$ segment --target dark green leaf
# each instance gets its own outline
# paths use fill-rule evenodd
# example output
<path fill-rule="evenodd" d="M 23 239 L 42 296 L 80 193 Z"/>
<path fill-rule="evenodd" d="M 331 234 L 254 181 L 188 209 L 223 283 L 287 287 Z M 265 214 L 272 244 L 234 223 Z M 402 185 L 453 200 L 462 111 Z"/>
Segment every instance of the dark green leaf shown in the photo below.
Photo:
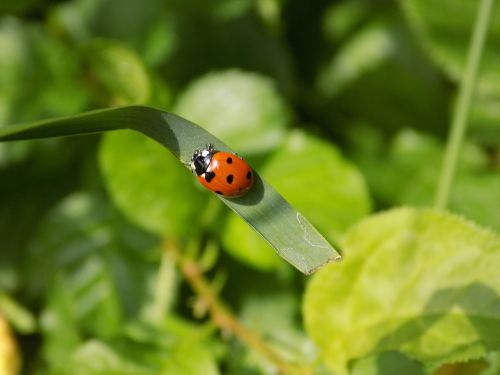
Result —
<path fill-rule="evenodd" d="M 166 147 L 185 164 L 189 163 L 193 151 L 209 143 L 214 144 L 216 149 L 232 152 L 226 145 L 205 130 L 175 115 L 151 108 L 138 106 L 126 107 L 94 111 L 70 117 L 43 121 L 0 129 L 0 141 L 28 139 L 92 133 L 127 128 L 139 131 L 151 137 Z M 308 222 L 306 218 L 294 209 L 269 185 L 256 174 L 254 186 L 249 193 L 238 199 L 220 199 L 265 238 L 277 250 L 280 255 L 304 273 L 310 273 L 331 260 L 338 259 L 339 255 L 312 225 Z"/>

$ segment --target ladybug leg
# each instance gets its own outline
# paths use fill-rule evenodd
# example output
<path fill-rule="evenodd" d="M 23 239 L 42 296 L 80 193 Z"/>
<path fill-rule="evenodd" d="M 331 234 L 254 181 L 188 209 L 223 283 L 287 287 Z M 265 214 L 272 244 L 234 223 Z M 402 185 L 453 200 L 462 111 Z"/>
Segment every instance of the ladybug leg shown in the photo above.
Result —
<path fill-rule="evenodd" d="M 214 145 L 210 143 L 211 144 L 206 145 L 207 150 L 211 153 L 214 152 L 215 148 L 214 150 Z"/>

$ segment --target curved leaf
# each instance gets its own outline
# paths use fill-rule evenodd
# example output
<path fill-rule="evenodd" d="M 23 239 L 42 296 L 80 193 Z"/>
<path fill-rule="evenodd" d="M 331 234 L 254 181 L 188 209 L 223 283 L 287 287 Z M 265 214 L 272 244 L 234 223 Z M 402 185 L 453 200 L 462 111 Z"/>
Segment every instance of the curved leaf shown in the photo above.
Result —
<path fill-rule="evenodd" d="M 301 210 L 322 233 L 330 240 L 334 241 L 339 239 L 341 234 L 351 225 L 367 215 L 370 210 L 370 199 L 361 173 L 343 157 L 334 145 L 300 131 L 293 131 L 285 140 L 281 147 L 277 149 L 261 168 L 261 173 L 296 207 Z M 236 216 L 232 216 L 229 220 L 227 229 L 223 232 L 224 245 L 231 254 L 247 263 L 262 269 L 268 269 L 276 266 L 277 260 L 268 245 L 257 236 Z"/>
<path fill-rule="evenodd" d="M 214 144 L 216 149 L 232 152 L 224 143 L 200 127 L 175 115 L 148 107 L 138 106 L 123 107 L 93 111 L 75 116 L 42 121 L 0 129 L 0 141 L 28 139 L 92 133 L 127 128 L 141 132 L 154 139 L 167 148 L 184 164 L 188 163 L 194 150 L 208 143 Z M 236 199 L 219 198 L 266 239 L 277 251 L 280 255 L 301 271 L 308 274 L 329 261 L 341 258 L 338 254 L 316 229 L 279 194 L 256 173 L 254 186 L 250 192 L 244 196 Z"/>
<path fill-rule="evenodd" d="M 484 356 L 488 351 L 500 350 L 500 341 L 497 333 L 500 328 L 500 275 L 497 268 L 500 263 L 500 237 L 461 218 L 444 212 L 404 208 L 390 211 L 367 219 L 349 231 L 344 241 L 347 257 L 341 267 L 324 269 L 313 278 L 306 291 L 304 307 L 306 328 L 321 350 L 326 363 L 339 373 L 345 373 L 351 361 L 387 351 L 399 351 L 411 358 L 421 361 L 430 369 L 435 369 L 444 363 L 467 360 Z"/>

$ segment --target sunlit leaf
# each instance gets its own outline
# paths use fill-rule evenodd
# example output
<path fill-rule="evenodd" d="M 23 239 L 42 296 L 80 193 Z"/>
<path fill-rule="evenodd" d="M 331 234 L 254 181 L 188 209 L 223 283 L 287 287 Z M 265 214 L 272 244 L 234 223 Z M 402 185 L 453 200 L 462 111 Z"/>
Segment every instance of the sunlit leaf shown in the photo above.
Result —
<path fill-rule="evenodd" d="M 311 280 L 306 292 L 304 306 L 306 329 L 321 350 L 322 356 L 330 368 L 342 374 L 347 372 L 350 361 L 386 351 L 399 351 L 412 358 L 423 362 L 428 369 L 435 369 L 444 363 L 480 358 L 490 351 L 497 351 L 500 347 L 497 333 L 500 328 L 500 275 L 497 270 L 500 259 L 500 237 L 457 216 L 442 212 L 405 208 L 394 210 L 374 216 L 353 227 L 343 241 L 346 251 L 345 261 L 340 268 L 326 267 Z"/>

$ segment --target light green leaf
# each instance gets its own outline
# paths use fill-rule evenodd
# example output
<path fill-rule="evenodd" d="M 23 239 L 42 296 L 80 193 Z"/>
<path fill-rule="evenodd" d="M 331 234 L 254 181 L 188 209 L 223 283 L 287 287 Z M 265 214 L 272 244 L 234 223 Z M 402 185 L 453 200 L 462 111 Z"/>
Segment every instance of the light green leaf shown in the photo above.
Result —
<path fill-rule="evenodd" d="M 46 30 L 10 17 L 2 17 L 0 21 L 0 48 L 2 52 L 0 56 L 0 123 L 4 124 L 14 121 L 30 121 L 38 118 L 50 116 L 62 116 L 82 110 L 88 103 L 88 90 L 80 80 L 81 69 L 75 49 L 71 49 L 49 34 Z"/>
<path fill-rule="evenodd" d="M 94 91 L 102 97 L 102 102 L 114 105 L 141 104 L 147 104 L 151 94 L 151 83 L 145 66 L 137 54 L 126 46 L 113 41 L 101 39 L 89 41 L 83 48 L 82 52 L 88 62 L 90 73 L 95 76 L 96 81 L 100 87 Z"/>
<path fill-rule="evenodd" d="M 466 56 L 478 5 L 478 1 L 465 1 L 443 0 L 439 1 L 427 0 L 403 0 L 399 2 L 409 22 L 425 49 L 431 57 L 448 75 L 454 82 L 459 82 L 465 65 Z M 486 143 L 499 142 L 499 131 L 500 113 L 495 105 L 500 99 L 500 53 L 496 47 L 500 41 L 500 8 L 495 6 L 487 41 L 484 50 L 477 85 L 477 96 L 471 112 L 472 133 L 482 138 Z"/>
<path fill-rule="evenodd" d="M 1 17 L 0 22 L 0 86 L 0 127 L 14 121 L 30 121 L 41 117 L 65 115 L 83 110 L 87 103 L 88 97 L 88 90 L 79 80 L 80 68 L 75 50 L 70 50 L 62 43 L 44 30 L 12 17 Z M 24 159 L 34 147 L 32 143 L 26 142 L 22 144 L 0 145 L 0 166 L 19 161 Z"/>
<path fill-rule="evenodd" d="M 397 41 L 390 29 L 387 25 L 379 21 L 365 27 L 347 42 L 342 49 L 335 54 L 332 60 L 322 72 L 318 80 L 318 84 L 320 89 L 325 95 L 332 96 L 336 95 L 348 86 L 354 81 L 364 74 L 379 67 L 385 61 L 391 58 L 397 46 Z"/>
<path fill-rule="evenodd" d="M 443 146 L 435 137 L 407 129 L 401 131 L 395 135 L 388 145 L 384 146 L 384 142 L 371 146 L 367 144 L 362 146 L 363 140 L 380 138 L 380 134 L 373 134 L 373 129 L 369 130 L 363 127 L 356 127 L 352 137 L 362 141 L 354 141 L 354 147 L 358 147 L 354 154 L 368 181 L 376 198 L 388 205 L 429 205 L 433 199 L 440 170 L 435 167 L 435 162 L 443 159 Z M 500 231 L 500 214 L 498 208 L 500 204 L 500 177 L 499 168 L 493 165 L 485 152 L 474 144 L 467 143 L 463 149 L 460 159 L 460 163 L 451 195 L 450 206 L 452 210 L 465 215 L 483 225 Z"/>
<path fill-rule="evenodd" d="M 350 361 L 383 352 L 396 350 L 424 363 L 428 369 L 435 369 L 443 363 L 475 359 L 500 348 L 499 334 L 500 330 L 500 237 L 461 218 L 444 212 L 403 208 L 376 215 L 353 227 L 343 241 L 346 253 L 345 261 L 341 267 L 326 267 L 312 279 L 305 294 L 304 309 L 306 329 L 321 350 L 322 356 L 330 368 L 341 374 L 347 373 Z"/>
<path fill-rule="evenodd" d="M 201 326 L 184 323 L 180 320 L 170 318 L 160 326 L 152 326 L 138 322 L 133 322 L 123 328 L 123 335 L 107 341 L 103 341 L 92 339 L 79 346 L 71 355 L 71 366 L 62 374 L 89 374 L 93 375 L 124 374 L 144 375 L 148 374 L 177 375 L 219 375 L 214 355 L 214 346 L 206 335 L 211 332 Z"/>
<path fill-rule="evenodd" d="M 294 131 L 288 137 L 282 145 L 266 162 L 262 168 L 262 173 L 288 201 L 301 210 L 320 230 L 329 240 L 334 241 L 351 225 L 366 215 L 370 212 L 370 199 L 362 176 L 352 164 L 345 160 L 332 143 L 326 142 L 302 132 Z M 226 249 L 234 256 L 261 269 L 268 269 L 277 265 L 276 258 L 267 244 L 263 241 L 253 232 L 236 216 L 232 216 L 229 220 L 227 229 L 223 233 L 223 239 Z"/>
<path fill-rule="evenodd" d="M 155 371 L 143 365 L 136 363 L 132 360 L 124 355 L 116 351 L 116 349 L 106 343 L 96 340 L 90 340 L 79 347 L 71 356 L 71 370 L 64 373 L 79 375 L 154 375 Z"/>
<path fill-rule="evenodd" d="M 131 129 L 144 133 L 166 147 L 184 164 L 188 164 L 195 149 L 202 147 L 211 142 L 218 150 L 234 152 L 214 136 L 196 125 L 175 115 L 148 107 L 136 106 L 126 107 L 100 110 L 69 117 L 42 121 L 0 129 L 0 141 L 28 139 L 92 133 L 120 129 Z M 271 244 L 281 256 L 301 271 L 308 274 L 330 261 L 339 259 L 339 255 L 316 229 L 280 195 L 256 173 L 254 186 L 245 196 L 235 199 L 220 198 L 223 202 L 239 215 Z M 126 164 L 122 168 L 127 169 Z M 135 178 L 131 174 L 130 179 Z"/>
<path fill-rule="evenodd" d="M 98 311 L 98 318 L 88 320 L 90 328 L 103 318 L 106 329 L 115 327 L 114 322 L 119 318 L 113 314 L 130 316 L 138 312 L 147 303 L 149 278 L 156 270 L 157 262 L 152 251 L 158 244 L 157 239 L 129 224 L 105 200 L 94 195 L 80 194 L 72 194 L 60 202 L 39 225 L 38 231 L 30 243 L 24 270 L 29 277 L 24 284 L 25 292 L 33 300 L 39 300 L 54 281 L 54 276 L 65 277 L 66 291 L 74 297 L 82 291 L 90 296 L 85 304 L 88 311 Z M 109 293 L 105 299 L 97 297 L 104 292 Z M 114 303 L 121 305 L 117 312 Z M 112 318 L 108 322 L 106 310 Z M 79 278 L 78 282 L 72 283 L 73 278 Z M 81 312 L 80 318 L 87 316 Z"/>
<path fill-rule="evenodd" d="M 207 200 L 207 195 L 202 193 L 198 186 L 196 181 L 175 158 L 157 143 L 152 140 L 129 131 L 106 134 L 101 145 L 100 156 L 100 163 L 106 183 L 113 199 L 117 205 L 127 216 L 130 220 L 158 235 L 181 237 L 188 235 L 198 228 L 199 220 Z"/>
<path fill-rule="evenodd" d="M 18 331 L 24 334 L 28 334 L 34 332 L 36 328 L 36 323 L 35 318 L 31 312 L 7 294 L 3 292 L 0 292 L 0 315 L 6 318 L 9 322 Z"/>
<path fill-rule="evenodd" d="M 235 70 L 211 73 L 195 80 L 180 97 L 175 107 L 175 112 L 184 117 L 201 125 L 244 155 L 251 153 L 268 151 L 280 143 L 284 134 L 284 128 L 289 122 L 289 113 L 272 80 L 261 75 Z"/>

